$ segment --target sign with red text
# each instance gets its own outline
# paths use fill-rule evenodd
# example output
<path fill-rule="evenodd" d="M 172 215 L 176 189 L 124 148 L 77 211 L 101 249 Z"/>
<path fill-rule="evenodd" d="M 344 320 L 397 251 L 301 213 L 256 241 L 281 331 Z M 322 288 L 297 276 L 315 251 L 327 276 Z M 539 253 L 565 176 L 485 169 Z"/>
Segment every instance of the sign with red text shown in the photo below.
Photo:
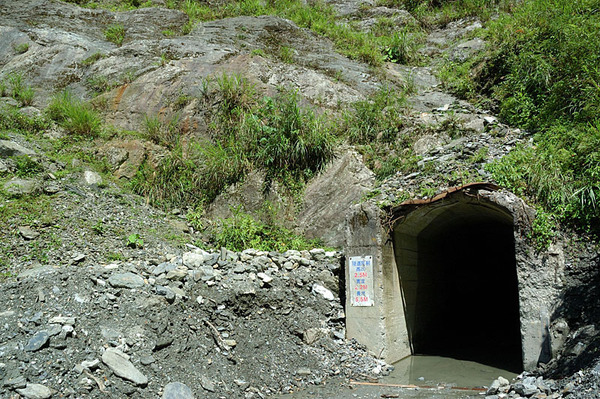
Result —
<path fill-rule="evenodd" d="M 350 280 L 351 294 L 351 306 L 374 306 L 373 289 L 373 269 L 372 256 L 364 256 L 362 257 L 350 257 L 349 262 Z"/>

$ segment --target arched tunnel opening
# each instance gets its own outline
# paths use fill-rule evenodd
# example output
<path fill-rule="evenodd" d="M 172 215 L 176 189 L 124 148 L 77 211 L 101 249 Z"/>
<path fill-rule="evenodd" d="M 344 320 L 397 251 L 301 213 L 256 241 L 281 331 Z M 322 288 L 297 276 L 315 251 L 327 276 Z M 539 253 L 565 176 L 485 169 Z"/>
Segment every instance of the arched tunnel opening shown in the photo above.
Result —
<path fill-rule="evenodd" d="M 410 210 L 394 228 L 394 249 L 399 275 L 406 321 L 412 353 L 416 355 L 433 355 L 473 361 L 515 372 L 522 372 L 522 362 L 518 289 L 516 267 L 513 221 L 511 215 L 490 203 L 484 203 L 462 199 L 436 203 Z"/>

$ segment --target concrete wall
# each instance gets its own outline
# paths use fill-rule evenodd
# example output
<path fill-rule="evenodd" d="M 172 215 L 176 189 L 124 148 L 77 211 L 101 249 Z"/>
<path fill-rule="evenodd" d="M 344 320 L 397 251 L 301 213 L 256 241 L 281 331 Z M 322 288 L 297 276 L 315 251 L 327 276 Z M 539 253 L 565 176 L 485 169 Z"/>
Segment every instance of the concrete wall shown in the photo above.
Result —
<path fill-rule="evenodd" d="M 553 307 L 558 301 L 562 284 L 562 271 L 564 260 L 560 246 L 544 253 L 538 253 L 530 246 L 527 235 L 536 213 L 516 196 L 508 192 L 480 190 L 476 196 L 466 196 L 460 191 L 435 204 L 427 205 L 418 212 L 418 217 L 404 220 L 408 225 L 394 233 L 384 227 L 381 221 L 390 218 L 372 204 L 353 205 L 347 217 L 346 240 L 346 262 L 353 256 L 373 255 L 374 306 L 368 307 L 357 307 L 351 305 L 350 278 L 346 263 L 347 298 L 346 309 L 347 337 L 356 339 L 388 362 L 394 362 L 411 354 L 411 336 L 419 331 L 408 331 L 407 325 L 415 325 L 414 321 L 407 323 L 406 314 L 419 317 L 418 313 L 405 308 L 407 303 L 413 304 L 419 272 L 417 261 L 419 249 L 417 243 L 418 232 L 428 227 L 444 211 L 440 207 L 444 201 L 470 201 L 475 206 L 485 207 L 488 216 L 493 217 L 495 211 L 501 217 L 512 219 L 514 227 L 515 251 L 518 285 L 521 339 L 523 368 L 529 370 L 550 360 L 552 343 L 549 329 Z M 397 262 L 402 265 L 404 279 L 400 281 Z M 462 216 L 458 213 L 446 218 L 446 223 L 451 223 L 453 217 L 458 219 Z M 491 310 L 489 317 L 494 317 Z"/>
<path fill-rule="evenodd" d="M 348 338 L 354 338 L 359 342 L 363 344 L 373 353 L 389 362 L 395 362 L 411 354 L 399 282 L 398 272 L 396 267 L 392 241 L 388 239 L 388 235 L 381 224 L 381 211 L 375 206 L 368 204 L 360 204 L 352 207 L 347 220 L 346 239 L 346 279 L 347 283 L 346 306 L 346 334 Z M 373 256 L 373 306 L 364 307 L 352 306 L 351 301 L 352 292 L 350 287 L 351 277 L 349 273 L 349 259 L 354 256 Z"/>

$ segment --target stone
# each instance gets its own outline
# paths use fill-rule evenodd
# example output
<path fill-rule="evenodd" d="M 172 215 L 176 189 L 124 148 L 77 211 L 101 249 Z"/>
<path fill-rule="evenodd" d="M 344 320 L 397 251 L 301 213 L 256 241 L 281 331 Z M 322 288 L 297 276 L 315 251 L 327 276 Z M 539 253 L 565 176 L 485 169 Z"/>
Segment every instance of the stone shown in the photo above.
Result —
<path fill-rule="evenodd" d="M 262 272 L 261 272 L 257 274 L 257 277 L 261 279 L 265 284 L 270 284 L 273 280 L 273 278 L 266 274 Z"/>
<path fill-rule="evenodd" d="M 88 360 L 82 362 L 81 365 L 84 369 L 85 368 L 92 370 L 96 369 L 99 365 L 100 364 L 100 360 L 98 359 L 88 361 Z"/>
<path fill-rule="evenodd" d="M 328 335 L 328 333 L 329 333 L 327 329 L 319 328 L 309 328 L 303 332 L 303 334 L 302 338 L 304 343 L 308 345 L 311 345 L 318 340 L 323 337 Z"/>
<path fill-rule="evenodd" d="M 300 376 L 307 376 L 312 374 L 312 372 L 309 368 L 305 367 L 304 367 L 297 369 L 297 374 Z"/>
<path fill-rule="evenodd" d="M 185 269 L 177 268 L 177 269 L 167 272 L 166 278 L 169 280 L 177 281 L 181 281 L 182 280 L 186 277 L 188 273 L 187 268 Z"/>
<path fill-rule="evenodd" d="M 213 256 L 207 253 L 202 253 L 188 252 L 183 254 L 182 260 L 184 265 L 188 267 L 195 268 L 202 266 L 207 259 Z"/>
<path fill-rule="evenodd" d="M 34 151 L 24 147 L 12 141 L 6 140 L 0 140 L 0 158 L 4 158 L 16 156 L 29 156 L 36 155 Z"/>
<path fill-rule="evenodd" d="M 174 302 L 175 298 L 175 294 L 172 289 L 168 287 L 157 285 L 155 288 L 157 295 L 159 295 L 164 296 L 166 300 L 170 303 Z"/>
<path fill-rule="evenodd" d="M 324 259 L 325 257 L 325 250 L 320 248 L 316 248 L 309 251 L 309 252 L 312 258 L 313 259 L 319 261 Z"/>
<path fill-rule="evenodd" d="M 4 386 L 8 387 L 12 389 L 25 388 L 27 384 L 26 378 L 21 375 L 15 375 L 9 377 L 4 380 Z"/>
<path fill-rule="evenodd" d="M 157 276 L 163 273 L 167 273 L 168 272 L 176 269 L 177 265 L 173 263 L 165 262 L 156 266 L 152 272 L 153 275 Z"/>
<path fill-rule="evenodd" d="M 87 170 L 84 173 L 84 182 L 89 185 L 91 186 L 93 185 L 97 185 L 95 186 L 102 184 L 102 177 L 96 172 L 95 172 Z"/>
<path fill-rule="evenodd" d="M 49 339 L 49 335 L 47 331 L 40 331 L 34 335 L 24 347 L 24 350 L 32 352 L 40 349 L 47 345 Z"/>
<path fill-rule="evenodd" d="M 40 234 L 40 233 L 32 229 L 31 227 L 27 226 L 19 226 L 18 229 L 20 234 L 24 239 L 29 240 L 33 240 L 37 238 Z"/>
<path fill-rule="evenodd" d="M 520 395 L 527 397 L 531 396 L 539 392 L 536 386 L 532 384 L 520 382 L 521 383 L 515 383 L 513 386 L 513 390 L 519 394 Z"/>
<path fill-rule="evenodd" d="M 320 295 L 324 298 L 330 301 L 335 299 L 334 294 L 329 290 L 321 285 L 317 284 L 314 284 L 312 288 L 314 292 Z"/>
<path fill-rule="evenodd" d="M 173 337 L 160 337 L 158 341 L 156 343 L 153 350 L 156 351 L 163 349 L 171 345 L 174 341 Z"/>
<path fill-rule="evenodd" d="M 165 386 L 161 399 L 194 399 L 193 391 L 186 385 L 182 383 L 178 382 L 171 382 Z"/>
<path fill-rule="evenodd" d="M 34 192 L 38 189 L 38 185 L 37 181 L 33 180 L 21 179 L 16 178 L 5 183 L 4 186 L 4 190 L 10 195 L 18 196 L 21 195 L 25 195 L 30 194 Z"/>
<path fill-rule="evenodd" d="M 509 388 L 510 388 L 510 384 L 508 380 L 501 376 L 499 376 L 498 379 L 494 380 L 490 386 L 487 391 L 487 395 L 494 395 L 498 393 L 503 393 L 508 392 Z"/>
<path fill-rule="evenodd" d="M 57 316 L 56 317 L 52 317 L 49 321 L 49 323 L 54 324 L 70 325 L 74 325 L 75 323 L 76 318 L 75 317 Z"/>
<path fill-rule="evenodd" d="M 215 386 L 214 382 L 207 377 L 206 376 L 202 376 L 201 379 L 201 384 L 202 388 L 210 392 L 215 392 Z"/>
<path fill-rule="evenodd" d="M 53 390 L 43 385 L 39 384 L 27 384 L 25 388 L 17 389 L 17 392 L 22 396 L 28 399 L 46 399 L 50 398 L 54 394 Z"/>
<path fill-rule="evenodd" d="M 141 364 L 146 366 L 156 362 L 156 359 L 151 355 L 145 355 L 140 357 L 140 362 Z"/>
<path fill-rule="evenodd" d="M 145 283 L 144 284 L 144 279 L 140 276 L 130 272 L 122 273 L 114 274 L 109 277 L 108 281 L 111 286 L 115 288 L 128 288 L 130 289 L 143 287 Z"/>
<path fill-rule="evenodd" d="M 118 350 L 109 347 L 102 355 L 102 362 L 108 366 L 117 376 L 129 381 L 130 381 L 139 386 L 145 386 L 148 382 L 148 378 L 139 371 L 128 359 L 127 355 Z"/>

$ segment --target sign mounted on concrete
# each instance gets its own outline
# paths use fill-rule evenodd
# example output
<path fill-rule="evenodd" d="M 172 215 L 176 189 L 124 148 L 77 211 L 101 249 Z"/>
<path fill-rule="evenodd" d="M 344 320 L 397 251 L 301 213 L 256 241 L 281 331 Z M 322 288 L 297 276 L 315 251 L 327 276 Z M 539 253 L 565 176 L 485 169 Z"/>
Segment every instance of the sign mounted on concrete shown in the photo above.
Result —
<path fill-rule="evenodd" d="M 351 302 L 352 306 L 374 306 L 373 273 L 373 267 L 372 256 L 363 256 L 361 257 L 350 257 L 349 264 L 349 273 L 351 284 Z"/>

